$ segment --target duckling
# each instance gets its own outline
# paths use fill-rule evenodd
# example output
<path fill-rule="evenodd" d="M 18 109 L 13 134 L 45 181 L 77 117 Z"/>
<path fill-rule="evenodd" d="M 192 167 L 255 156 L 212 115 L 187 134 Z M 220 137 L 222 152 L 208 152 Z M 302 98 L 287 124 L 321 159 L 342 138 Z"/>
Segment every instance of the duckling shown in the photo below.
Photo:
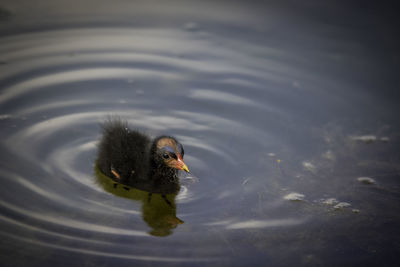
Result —
<path fill-rule="evenodd" d="M 97 165 L 101 172 L 111 178 L 116 182 L 125 185 L 130 186 L 153 193 L 171 193 L 179 191 L 178 170 L 189 172 L 189 169 L 183 160 L 184 152 L 183 146 L 174 137 L 168 136 L 160 136 L 152 140 L 147 135 L 129 128 L 127 122 L 124 122 L 119 119 L 110 119 L 103 124 L 103 134 L 98 147 L 98 152 Z"/>

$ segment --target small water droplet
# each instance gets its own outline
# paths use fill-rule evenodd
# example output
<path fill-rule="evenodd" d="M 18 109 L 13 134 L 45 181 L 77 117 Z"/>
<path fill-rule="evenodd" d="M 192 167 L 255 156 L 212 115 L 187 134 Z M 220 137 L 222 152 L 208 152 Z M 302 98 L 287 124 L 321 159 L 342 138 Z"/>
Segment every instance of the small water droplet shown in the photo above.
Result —
<path fill-rule="evenodd" d="M 379 139 L 383 142 L 388 142 L 391 140 L 387 137 L 382 137 Z"/>
<path fill-rule="evenodd" d="M 329 150 L 325 152 L 322 156 L 324 158 L 332 161 L 335 160 L 335 156 L 331 150 Z"/>
<path fill-rule="evenodd" d="M 244 185 L 248 183 L 252 178 L 250 177 L 247 178 L 246 177 L 242 183 L 242 185 Z"/>
<path fill-rule="evenodd" d="M 374 135 L 364 135 L 360 136 L 354 136 L 353 135 L 352 140 L 357 141 L 363 142 L 366 143 L 371 143 L 376 141 L 377 139 L 378 138 Z"/>
<path fill-rule="evenodd" d="M 337 204 L 334 206 L 335 211 L 336 210 L 338 210 L 346 208 L 351 206 L 351 204 L 346 202 L 341 202 Z"/>
<path fill-rule="evenodd" d="M 308 161 L 303 161 L 305 162 L 302 162 L 303 167 L 307 170 L 313 173 L 315 173 L 317 169 L 315 166 L 315 165 Z"/>
<path fill-rule="evenodd" d="M 13 118 L 12 117 L 12 115 L 8 114 L 0 114 L 0 120 L 5 120 Z"/>
<path fill-rule="evenodd" d="M 357 181 L 365 184 L 375 184 L 375 180 L 373 178 L 367 177 L 359 177 L 358 176 Z"/>
<path fill-rule="evenodd" d="M 286 200 L 293 201 L 303 201 L 305 196 L 304 194 L 296 193 L 297 192 L 293 192 L 291 193 L 290 193 L 284 196 L 285 201 Z"/>
<path fill-rule="evenodd" d="M 330 205 L 334 205 L 338 203 L 339 201 L 335 198 L 328 198 L 326 199 L 322 199 L 321 203 L 323 204 Z"/>

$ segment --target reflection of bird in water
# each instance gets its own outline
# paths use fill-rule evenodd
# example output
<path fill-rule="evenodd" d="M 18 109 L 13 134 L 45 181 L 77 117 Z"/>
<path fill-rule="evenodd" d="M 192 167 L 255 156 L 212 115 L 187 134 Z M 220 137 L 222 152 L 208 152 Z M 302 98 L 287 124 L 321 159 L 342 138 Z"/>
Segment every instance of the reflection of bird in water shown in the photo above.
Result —
<path fill-rule="evenodd" d="M 149 137 L 137 131 L 132 130 L 128 128 L 127 123 L 123 122 L 119 119 L 110 119 L 103 124 L 103 135 L 99 145 L 98 155 L 96 167 L 96 172 L 98 180 L 105 190 L 110 192 L 116 195 L 142 201 L 143 219 L 153 228 L 152 235 L 163 236 L 170 234 L 169 230 L 184 222 L 176 217 L 175 197 L 180 188 L 178 177 L 178 170 L 190 171 L 183 160 L 184 152 L 183 147 L 175 138 L 168 136 L 160 136 L 151 141 Z"/>
<path fill-rule="evenodd" d="M 119 184 L 109 177 L 105 176 L 96 166 L 95 171 L 98 183 L 107 191 L 117 196 L 135 200 L 142 202 L 142 218 L 152 229 L 149 233 L 155 236 L 166 236 L 172 234 L 172 229 L 176 228 L 179 224 L 183 224 L 184 222 L 176 216 L 176 208 L 175 201 L 176 193 L 164 194 L 152 194 L 146 191 L 137 189 L 129 186 Z"/>
<path fill-rule="evenodd" d="M 103 173 L 119 183 L 155 193 L 171 193 L 179 190 L 178 175 L 178 170 L 190 171 L 183 160 L 184 152 L 183 147 L 175 138 L 168 136 L 160 136 L 151 141 L 150 138 L 140 132 L 129 129 L 126 123 L 118 119 L 110 119 L 103 124 L 103 136 L 100 142 L 97 163 L 98 167 Z"/>

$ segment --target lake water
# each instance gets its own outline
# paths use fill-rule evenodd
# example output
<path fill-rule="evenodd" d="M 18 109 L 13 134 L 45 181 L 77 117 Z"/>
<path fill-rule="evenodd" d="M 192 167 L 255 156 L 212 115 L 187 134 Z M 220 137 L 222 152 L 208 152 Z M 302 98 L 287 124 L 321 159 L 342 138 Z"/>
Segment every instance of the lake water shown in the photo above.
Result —
<path fill-rule="evenodd" d="M 112 1 L 88 1 L 72 4 L 68 1 L 4 1 L 0 3 L 0 260 L 2 266 L 337 266 L 399 266 L 400 147 L 398 51 L 393 12 L 372 4 L 360 6 L 354 4 L 312 1 L 305 3 L 271 1 L 267 4 L 244 2 L 212 1 Z M 148 204 L 146 192 L 114 188 L 96 170 L 97 145 L 101 132 L 99 124 L 109 115 L 117 115 L 128 121 L 130 126 L 153 136 L 168 134 L 175 136 L 185 147 L 185 160 L 192 173 L 181 175 L 180 194 L 166 196 L 170 205 L 159 196 L 154 196 L 153 206 Z"/>

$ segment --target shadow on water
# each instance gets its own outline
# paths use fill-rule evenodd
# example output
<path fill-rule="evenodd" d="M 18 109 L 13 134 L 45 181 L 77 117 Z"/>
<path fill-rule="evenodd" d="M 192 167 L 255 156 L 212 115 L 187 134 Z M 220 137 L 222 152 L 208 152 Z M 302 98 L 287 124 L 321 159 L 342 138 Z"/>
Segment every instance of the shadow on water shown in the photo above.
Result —
<path fill-rule="evenodd" d="M 170 193 L 170 188 L 166 189 L 166 193 L 162 193 L 158 187 L 157 191 L 161 193 L 153 193 L 151 190 L 151 185 L 145 184 L 141 185 L 149 191 L 142 190 L 129 186 L 118 183 L 101 172 L 97 166 L 95 168 L 95 172 L 97 180 L 104 190 L 117 196 L 142 202 L 142 218 L 152 229 L 149 233 L 155 236 L 166 236 L 172 234 L 172 229 L 176 228 L 180 224 L 185 223 L 176 216 L 176 205 L 175 200 L 177 193 Z"/>

